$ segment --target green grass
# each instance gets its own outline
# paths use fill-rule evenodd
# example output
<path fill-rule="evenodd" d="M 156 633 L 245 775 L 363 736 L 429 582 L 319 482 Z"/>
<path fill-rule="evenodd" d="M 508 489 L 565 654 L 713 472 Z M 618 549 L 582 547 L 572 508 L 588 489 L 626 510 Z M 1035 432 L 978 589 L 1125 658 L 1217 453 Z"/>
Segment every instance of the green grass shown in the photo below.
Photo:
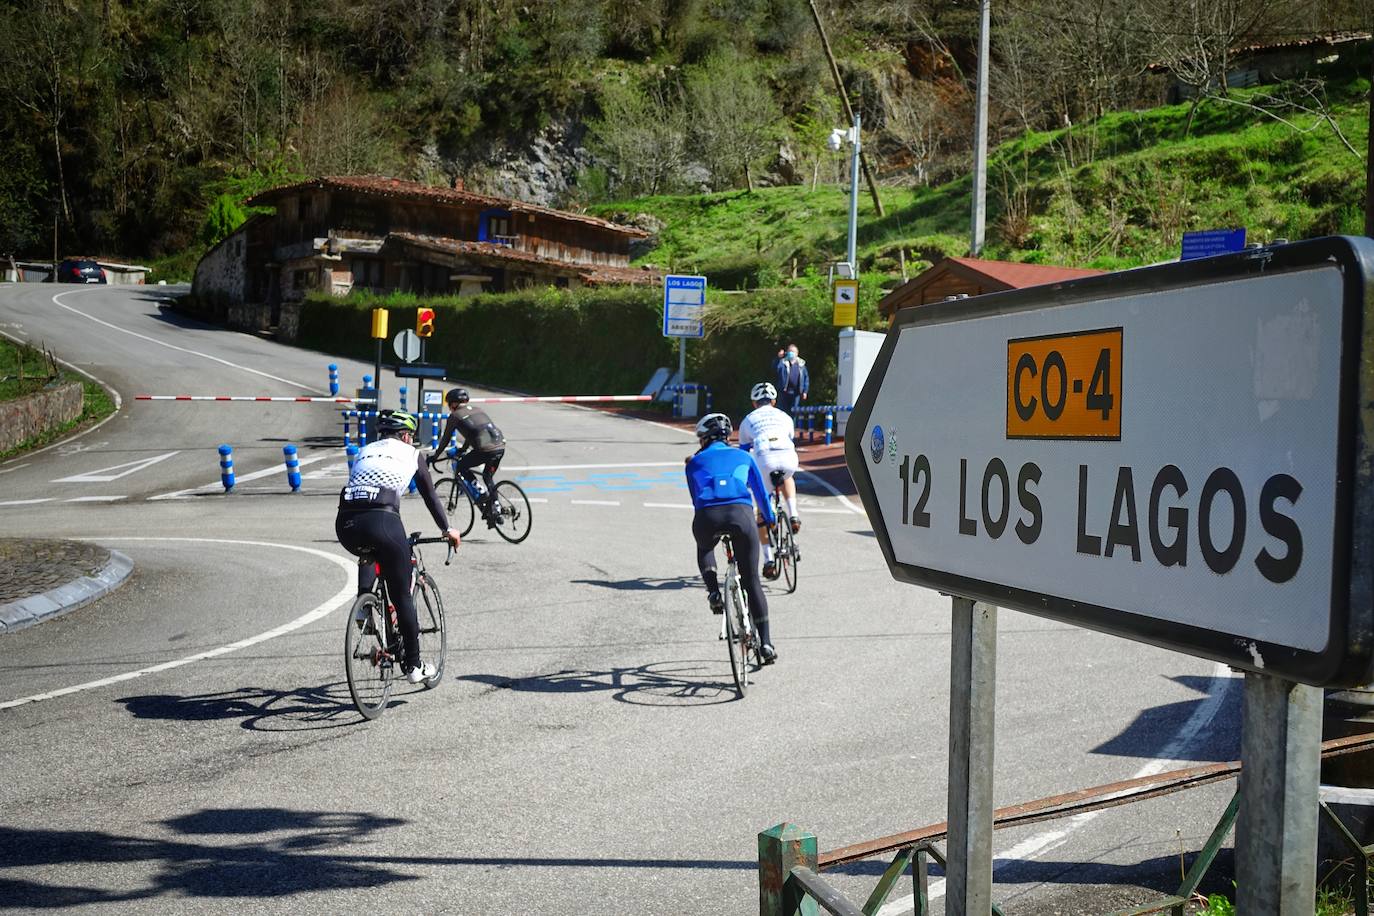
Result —
<path fill-rule="evenodd" d="M 43 353 L 31 347 L 19 345 L 5 339 L 0 339 L 0 403 L 36 392 L 55 380 L 77 379 L 82 382 L 84 391 L 83 410 L 78 417 L 47 432 L 31 438 L 6 451 L 0 452 L 0 461 L 57 440 L 73 430 L 105 418 L 115 411 L 115 406 L 110 394 L 100 385 L 59 370 L 56 375 L 51 374 L 54 368 Z M 20 365 L 24 368 L 25 379 L 21 381 L 18 377 Z"/>
<path fill-rule="evenodd" d="M 1177 257 L 1183 231 L 1245 226 L 1250 240 L 1264 242 L 1363 232 L 1364 165 L 1317 116 L 1284 112 L 1290 127 L 1248 107 L 1292 88 L 1270 86 L 1232 92 L 1232 101 L 1203 101 L 1186 136 L 1190 103 L 1107 115 L 1093 122 L 1051 132 L 1030 132 L 999 146 L 989 158 L 987 257 L 1117 270 Z M 701 272 L 725 288 L 751 288 L 792 282 L 794 260 L 800 274 L 845 257 L 848 198 L 844 188 L 790 186 L 700 195 L 642 198 L 594 208 L 600 215 L 647 212 L 665 221 L 658 246 L 637 260 L 676 272 Z M 862 270 L 890 280 L 898 276 L 897 250 L 905 251 L 910 274 L 943 255 L 967 253 L 971 181 L 965 177 L 935 187 L 914 189 L 882 188 L 885 215 L 878 218 L 866 188 L 860 198 L 858 251 Z M 1335 122 L 1356 151 L 1367 148 L 1369 79 L 1329 73 L 1328 94 Z"/>

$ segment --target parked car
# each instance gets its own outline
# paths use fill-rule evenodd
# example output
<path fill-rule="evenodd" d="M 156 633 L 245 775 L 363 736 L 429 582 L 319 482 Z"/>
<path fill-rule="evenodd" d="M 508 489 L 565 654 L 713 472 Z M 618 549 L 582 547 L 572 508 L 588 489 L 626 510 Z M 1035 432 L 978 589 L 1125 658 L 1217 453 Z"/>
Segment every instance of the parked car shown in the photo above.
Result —
<path fill-rule="evenodd" d="M 56 278 L 57 282 L 68 283 L 103 284 L 107 283 L 107 277 L 105 272 L 96 261 L 83 259 L 68 259 L 61 262 L 58 266 Z"/>

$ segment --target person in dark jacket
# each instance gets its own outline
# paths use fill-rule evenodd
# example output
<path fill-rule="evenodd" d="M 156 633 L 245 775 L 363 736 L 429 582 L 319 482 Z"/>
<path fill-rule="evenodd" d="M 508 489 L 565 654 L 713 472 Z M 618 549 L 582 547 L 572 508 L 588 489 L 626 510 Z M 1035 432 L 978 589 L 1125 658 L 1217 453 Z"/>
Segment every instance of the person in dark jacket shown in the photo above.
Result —
<path fill-rule="evenodd" d="M 809 374 L 805 360 L 800 357 L 797 345 L 790 342 L 779 358 L 775 366 L 778 396 L 776 406 L 786 413 L 791 414 L 800 401 L 806 401 L 809 391 Z"/>
<path fill-rule="evenodd" d="M 455 458 L 455 470 L 471 484 L 474 480 L 472 470 L 481 465 L 485 490 L 479 509 L 491 500 L 494 490 L 494 475 L 505 453 L 505 440 L 501 431 L 483 410 L 471 405 L 469 391 L 456 387 L 447 393 L 446 400 L 450 413 L 437 447 L 430 460 L 434 464 L 443 458 L 449 442 L 456 435 L 462 438 L 462 444 Z"/>

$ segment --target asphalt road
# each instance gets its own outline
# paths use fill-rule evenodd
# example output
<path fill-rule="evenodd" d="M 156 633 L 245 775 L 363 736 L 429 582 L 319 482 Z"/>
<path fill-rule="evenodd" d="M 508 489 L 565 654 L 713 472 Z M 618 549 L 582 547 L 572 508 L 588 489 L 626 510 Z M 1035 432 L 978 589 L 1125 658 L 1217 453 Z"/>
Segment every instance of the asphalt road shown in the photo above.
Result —
<path fill-rule="evenodd" d="M 770 598 L 779 664 L 759 672 L 746 700 L 735 701 L 724 650 L 695 574 L 681 462 L 693 443 L 680 430 L 585 409 L 528 404 L 491 410 L 511 442 L 503 472 L 522 481 L 535 502 L 533 536 L 517 547 L 475 531 L 450 567 L 428 554 L 449 610 L 450 675 L 436 691 L 403 690 L 382 720 L 364 724 L 349 704 L 340 651 L 353 565 L 331 536 L 335 495 L 344 473 L 337 412 L 329 405 L 136 402 L 133 394 L 325 394 L 327 356 L 188 321 L 166 310 L 162 290 L 0 285 L 0 331 L 46 345 L 120 392 L 124 406 L 106 425 L 64 444 L 0 465 L 0 534 L 89 538 L 130 555 L 137 572 L 118 593 L 65 617 L 0 639 L 0 910 L 97 912 L 746 913 L 757 911 L 756 832 L 786 820 L 813 830 L 823 850 L 945 819 L 949 600 L 890 580 L 866 518 L 823 490 L 806 488 L 800 591 Z M 1001 805 L 1238 754 L 1240 681 L 1214 664 L 1003 610 L 999 632 L 996 797 Z M 1100 913 L 1173 888 L 1181 850 L 1198 850 L 1231 791 L 1224 787 L 996 834 L 998 897 L 1007 913 Z M 861 903 L 885 862 L 868 863 L 831 877 Z M 302 446 L 305 492 L 288 493 L 279 450 L 286 440 Z M 241 484 L 230 497 L 219 492 L 216 446 L 232 443 Z M 414 499 L 403 510 L 414 529 L 429 529 L 427 514 Z M 367 367 L 340 359 L 346 389 Z M 896 895 L 886 914 L 910 911 L 910 897 Z"/>

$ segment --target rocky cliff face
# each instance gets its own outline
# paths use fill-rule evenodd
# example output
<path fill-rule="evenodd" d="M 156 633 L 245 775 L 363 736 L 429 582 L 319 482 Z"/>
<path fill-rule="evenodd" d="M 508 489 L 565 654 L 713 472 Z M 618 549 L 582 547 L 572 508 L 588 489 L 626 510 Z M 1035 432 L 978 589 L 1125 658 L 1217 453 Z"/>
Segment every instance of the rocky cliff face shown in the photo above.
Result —
<path fill-rule="evenodd" d="M 437 176 L 460 176 L 469 190 L 512 198 L 542 206 L 563 207 L 574 195 L 578 175 L 593 163 L 593 157 L 584 145 L 586 130 L 584 125 L 566 120 L 552 123 L 521 146 L 494 145 L 479 150 L 467 149 L 462 160 L 443 157 L 434 147 L 427 148 L 422 155 L 418 170 L 423 178 Z"/>

